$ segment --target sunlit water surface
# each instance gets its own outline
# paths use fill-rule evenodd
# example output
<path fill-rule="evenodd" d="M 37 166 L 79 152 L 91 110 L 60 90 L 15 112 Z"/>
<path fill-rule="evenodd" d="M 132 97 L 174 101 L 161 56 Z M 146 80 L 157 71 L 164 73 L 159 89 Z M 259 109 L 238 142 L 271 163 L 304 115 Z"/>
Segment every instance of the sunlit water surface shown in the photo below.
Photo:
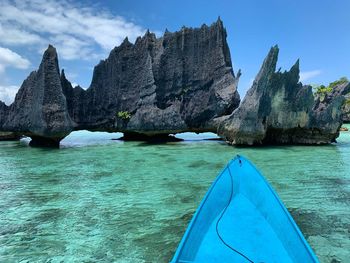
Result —
<path fill-rule="evenodd" d="M 277 191 L 297 222 L 321 262 L 349 262 L 350 252 L 350 132 L 342 132 L 337 144 L 322 147 L 302 146 L 246 148 L 235 148 L 218 141 L 199 140 L 193 135 L 181 135 L 190 141 L 161 144 L 149 144 L 141 142 L 124 142 L 110 139 L 119 136 L 115 134 L 75 132 L 63 141 L 61 149 L 39 149 L 26 146 L 27 142 L 0 142 L 0 262 L 169 262 L 195 210 L 211 183 L 227 162 L 237 154 L 245 155 L 254 162 Z"/>

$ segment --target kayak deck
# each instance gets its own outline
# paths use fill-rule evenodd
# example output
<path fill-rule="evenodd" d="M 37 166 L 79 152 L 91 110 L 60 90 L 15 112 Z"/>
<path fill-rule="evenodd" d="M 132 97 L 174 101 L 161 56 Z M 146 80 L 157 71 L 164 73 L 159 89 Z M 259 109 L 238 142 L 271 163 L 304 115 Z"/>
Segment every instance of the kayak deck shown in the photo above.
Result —
<path fill-rule="evenodd" d="M 287 210 L 274 191 L 257 169 L 245 158 L 238 156 L 229 163 L 213 183 L 196 212 L 171 262 L 287 262 L 319 262 Z"/>
<path fill-rule="evenodd" d="M 242 195 L 237 195 L 232 201 L 228 207 L 224 215 L 218 223 L 218 231 L 221 237 L 227 244 L 255 262 L 267 262 L 266 255 L 269 255 L 268 262 L 280 262 L 281 258 L 287 259 L 289 258 L 288 254 L 280 240 L 270 225 L 260 213 L 256 213 L 256 207 L 246 198 Z M 216 223 L 219 219 L 219 215 L 210 226 L 206 235 L 200 245 L 195 262 L 206 262 L 210 261 L 215 262 L 231 262 L 234 256 L 238 262 L 245 262 L 245 258 L 240 255 L 227 246 L 223 244 L 216 231 Z M 289 259 L 283 262 L 292 262 Z"/>

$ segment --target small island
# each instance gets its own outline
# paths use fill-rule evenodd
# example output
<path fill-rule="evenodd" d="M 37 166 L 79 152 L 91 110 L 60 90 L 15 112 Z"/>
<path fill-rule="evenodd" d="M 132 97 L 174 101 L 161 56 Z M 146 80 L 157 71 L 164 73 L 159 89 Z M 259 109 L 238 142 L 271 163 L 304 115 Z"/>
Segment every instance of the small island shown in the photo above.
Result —
<path fill-rule="evenodd" d="M 300 81 L 299 59 L 287 72 L 276 71 L 279 50 L 277 46 L 272 47 L 264 61 L 251 87 L 241 103 L 237 88 L 241 72 L 234 73 L 229 48 L 226 40 L 227 32 L 220 18 L 210 26 L 204 25 L 199 28 L 184 28 L 174 33 L 167 31 L 159 38 L 147 31 L 145 35 L 137 38 L 133 45 L 126 37 L 121 45 L 113 49 L 107 59 L 103 60 L 95 67 L 90 87 L 86 90 L 78 86 L 74 87 L 66 77 L 64 70 L 60 72 L 56 49 L 50 45 L 45 52 L 38 70 L 31 73 L 23 83 L 17 94 L 14 102 L 8 107 L 0 101 L 0 130 L 32 137 L 31 146 L 41 146 L 58 147 L 61 140 L 73 131 L 82 130 L 116 132 L 124 132 L 124 138 L 148 139 L 184 132 L 214 132 L 230 144 L 238 145 L 275 144 L 327 144 L 335 141 L 338 136 L 343 120 L 349 117 L 349 100 L 343 96 L 350 93 L 350 85 L 347 79 L 334 83 L 329 87 L 319 86 L 314 96 L 312 85 L 303 85 Z"/>

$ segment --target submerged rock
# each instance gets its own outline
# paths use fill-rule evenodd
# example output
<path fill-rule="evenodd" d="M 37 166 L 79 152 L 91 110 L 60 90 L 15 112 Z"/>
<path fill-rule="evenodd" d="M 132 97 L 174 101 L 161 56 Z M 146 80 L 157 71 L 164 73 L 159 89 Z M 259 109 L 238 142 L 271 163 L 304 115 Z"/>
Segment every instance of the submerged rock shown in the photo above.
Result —
<path fill-rule="evenodd" d="M 270 51 L 252 85 L 240 106 L 228 117 L 221 121 L 218 130 L 218 134 L 230 143 L 240 145 L 267 144 L 325 144 L 335 141 L 339 134 L 339 129 L 342 123 L 341 116 L 341 109 L 343 101 L 341 97 L 335 99 L 330 103 L 322 107 L 315 102 L 311 86 L 303 86 L 299 81 L 299 61 L 296 62 L 289 71 L 281 72 L 276 72 L 276 67 L 279 49 L 276 45 Z"/>

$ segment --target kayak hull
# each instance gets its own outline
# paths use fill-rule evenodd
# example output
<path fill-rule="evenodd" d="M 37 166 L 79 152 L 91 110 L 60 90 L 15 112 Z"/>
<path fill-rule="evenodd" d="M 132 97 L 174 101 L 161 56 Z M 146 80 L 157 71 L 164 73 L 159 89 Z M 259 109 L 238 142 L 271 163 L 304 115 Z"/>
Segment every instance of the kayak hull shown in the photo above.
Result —
<path fill-rule="evenodd" d="M 276 262 L 318 262 L 317 258 L 306 241 L 301 232 L 287 210 L 272 188 L 253 164 L 243 157 L 237 155 L 223 170 L 214 182 L 197 210 L 171 262 Z"/>

